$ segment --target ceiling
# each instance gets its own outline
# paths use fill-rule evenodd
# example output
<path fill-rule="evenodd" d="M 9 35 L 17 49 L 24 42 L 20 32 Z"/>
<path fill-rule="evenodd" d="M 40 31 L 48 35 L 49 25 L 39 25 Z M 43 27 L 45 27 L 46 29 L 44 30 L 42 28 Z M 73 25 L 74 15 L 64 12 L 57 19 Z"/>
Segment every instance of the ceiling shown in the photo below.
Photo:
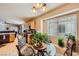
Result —
<path fill-rule="evenodd" d="M 20 17 L 21 18 L 22 17 L 23 18 L 23 17 L 26 17 L 28 19 L 34 17 L 43 13 L 42 11 L 38 11 L 37 14 L 36 14 L 32 12 L 33 3 L 0 3 L 0 18 L 2 17 L 2 18 L 9 18 L 10 17 L 11 19 L 13 18 Z M 48 10 L 50 10 L 53 9 L 63 4 L 63 3 L 46 3 Z M 11 18 L 11 17 L 13 17 Z"/>
<path fill-rule="evenodd" d="M 31 17 L 36 16 L 36 14 L 32 12 L 32 8 L 33 4 L 31 3 L 0 3 L 0 16 L 20 16 Z M 63 4 L 61 3 L 47 3 L 47 6 L 48 10 L 55 8 Z M 41 15 L 42 11 L 38 11 L 37 13 L 39 16 L 39 12 Z"/>

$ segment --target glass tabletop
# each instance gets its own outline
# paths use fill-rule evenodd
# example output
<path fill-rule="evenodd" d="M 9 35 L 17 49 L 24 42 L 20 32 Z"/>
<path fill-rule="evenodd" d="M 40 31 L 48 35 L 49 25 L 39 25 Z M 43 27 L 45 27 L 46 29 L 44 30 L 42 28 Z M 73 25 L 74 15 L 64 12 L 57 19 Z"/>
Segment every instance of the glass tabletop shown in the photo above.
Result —
<path fill-rule="evenodd" d="M 56 54 L 56 50 L 55 46 L 51 43 L 47 44 L 45 44 L 47 55 L 43 55 L 46 56 L 55 56 Z M 22 54 L 26 55 L 30 55 L 34 52 L 32 50 L 27 47 L 29 46 L 24 46 L 21 50 Z M 36 50 L 35 53 L 37 52 Z M 34 50 L 35 50 L 35 49 L 34 48 Z"/>
<path fill-rule="evenodd" d="M 51 43 L 50 44 L 46 44 L 47 48 L 47 52 L 49 53 L 49 56 L 55 56 L 56 54 L 56 50 L 55 46 Z"/>

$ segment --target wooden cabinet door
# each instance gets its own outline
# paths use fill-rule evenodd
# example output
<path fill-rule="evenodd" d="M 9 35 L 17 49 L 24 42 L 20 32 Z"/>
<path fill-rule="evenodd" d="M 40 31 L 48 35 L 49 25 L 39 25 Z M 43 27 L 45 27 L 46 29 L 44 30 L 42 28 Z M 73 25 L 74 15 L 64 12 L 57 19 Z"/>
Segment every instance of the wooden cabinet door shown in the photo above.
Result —
<path fill-rule="evenodd" d="M 4 43 L 3 42 L 3 35 L 0 35 L 0 44 Z"/>

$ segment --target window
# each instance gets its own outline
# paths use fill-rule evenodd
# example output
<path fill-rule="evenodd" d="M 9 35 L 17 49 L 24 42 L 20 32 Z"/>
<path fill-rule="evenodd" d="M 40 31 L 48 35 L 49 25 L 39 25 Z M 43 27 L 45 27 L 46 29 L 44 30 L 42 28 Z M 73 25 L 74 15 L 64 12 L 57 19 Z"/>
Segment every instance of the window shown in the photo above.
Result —
<path fill-rule="evenodd" d="M 65 24 L 59 24 L 58 27 L 58 32 L 61 33 L 65 33 Z"/>
<path fill-rule="evenodd" d="M 77 17 L 74 15 L 67 15 L 69 16 L 64 16 L 56 18 L 52 18 L 52 19 L 45 20 L 46 23 L 47 21 L 47 33 L 52 36 L 64 35 L 67 34 L 71 33 L 71 34 L 76 36 L 76 23 Z M 44 28 L 44 30 L 45 30 L 45 29 Z"/>

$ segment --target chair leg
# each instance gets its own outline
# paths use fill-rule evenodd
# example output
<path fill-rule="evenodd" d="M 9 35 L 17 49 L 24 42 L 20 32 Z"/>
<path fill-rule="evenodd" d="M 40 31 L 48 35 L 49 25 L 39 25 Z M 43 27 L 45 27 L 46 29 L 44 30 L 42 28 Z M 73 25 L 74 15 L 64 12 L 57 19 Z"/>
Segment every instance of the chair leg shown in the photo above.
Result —
<path fill-rule="evenodd" d="M 21 56 L 23 55 L 21 53 L 18 45 L 16 45 L 18 51 L 18 55 Z"/>

